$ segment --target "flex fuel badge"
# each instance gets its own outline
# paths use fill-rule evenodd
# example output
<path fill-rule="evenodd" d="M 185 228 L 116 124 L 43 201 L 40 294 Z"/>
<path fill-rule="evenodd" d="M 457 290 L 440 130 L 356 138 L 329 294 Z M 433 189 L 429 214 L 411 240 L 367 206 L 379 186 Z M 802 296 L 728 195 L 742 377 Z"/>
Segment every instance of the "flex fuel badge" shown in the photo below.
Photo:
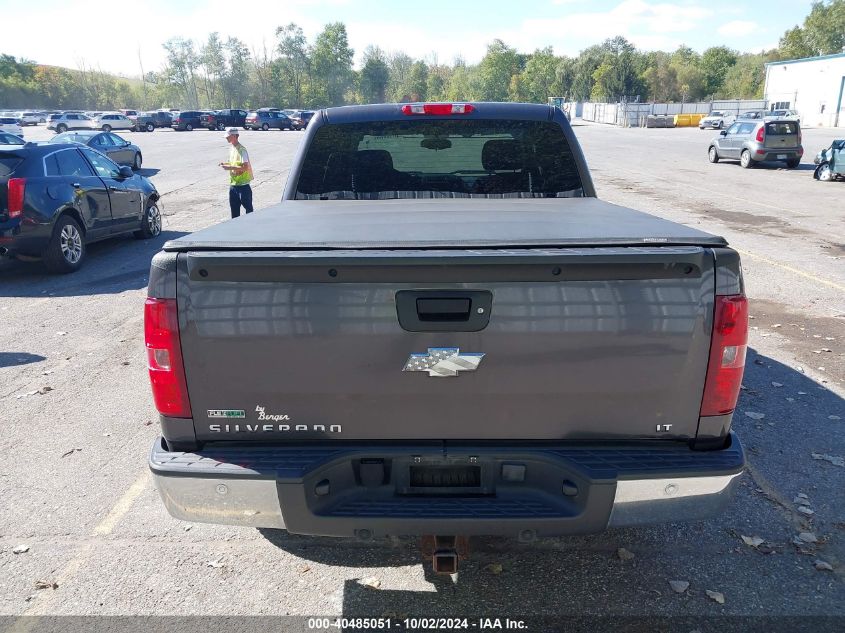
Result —
<path fill-rule="evenodd" d="M 207 416 L 210 418 L 237 419 L 241 419 L 245 418 L 245 410 L 207 410 Z"/>

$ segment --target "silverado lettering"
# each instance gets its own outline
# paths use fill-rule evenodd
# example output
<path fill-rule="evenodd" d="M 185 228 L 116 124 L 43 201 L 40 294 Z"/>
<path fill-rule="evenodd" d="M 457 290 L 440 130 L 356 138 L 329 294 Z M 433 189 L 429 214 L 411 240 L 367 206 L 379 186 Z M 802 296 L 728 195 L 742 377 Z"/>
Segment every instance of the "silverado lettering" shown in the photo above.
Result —
<path fill-rule="evenodd" d="M 246 432 L 250 433 L 261 432 L 268 433 L 277 432 L 284 433 L 293 431 L 299 432 L 342 433 L 342 425 L 328 425 L 318 424 L 310 425 L 298 424 L 293 426 L 285 424 L 273 425 L 269 424 L 259 425 L 254 425 L 246 424 L 242 425 L 236 424 L 232 425 L 210 424 L 208 428 L 211 433 L 237 433 Z"/>

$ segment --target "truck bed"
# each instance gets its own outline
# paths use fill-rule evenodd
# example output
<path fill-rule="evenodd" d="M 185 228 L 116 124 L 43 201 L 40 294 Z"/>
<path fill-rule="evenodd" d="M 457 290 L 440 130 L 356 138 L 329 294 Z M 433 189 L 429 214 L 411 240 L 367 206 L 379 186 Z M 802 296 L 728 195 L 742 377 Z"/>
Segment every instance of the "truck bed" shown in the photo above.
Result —
<path fill-rule="evenodd" d="M 641 212 L 608 203 L 595 198 L 525 199 L 418 198 L 412 200 L 288 201 L 239 218 L 235 221 L 222 223 L 166 243 L 163 250 L 179 252 L 210 250 L 287 250 L 429 248 L 485 248 L 571 246 L 636 246 L 647 244 L 724 247 L 727 243 L 723 238 Z"/>

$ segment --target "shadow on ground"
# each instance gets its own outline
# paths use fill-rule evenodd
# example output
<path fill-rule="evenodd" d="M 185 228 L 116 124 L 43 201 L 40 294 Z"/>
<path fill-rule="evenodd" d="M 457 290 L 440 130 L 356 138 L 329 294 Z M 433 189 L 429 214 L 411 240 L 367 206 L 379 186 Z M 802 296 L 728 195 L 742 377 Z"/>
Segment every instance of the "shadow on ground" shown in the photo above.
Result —
<path fill-rule="evenodd" d="M 0 352 L 0 368 L 7 367 L 20 366 L 28 364 L 40 362 L 46 360 L 46 357 L 34 354 L 23 352 Z"/>
<path fill-rule="evenodd" d="M 27 262 L 6 259 L 0 260 L 0 297 L 23 297 L 74 296 L 118 293 L 128 290 L 143 288 L 147 283 L 151 258 L 165 242 L 188 234 L 180 231 L 163 231 L 158 237 L 148 240 L 136 240 L 131 235 L 118 237 L 87 245 L 87 259 L 81 269 L 74 273 L 63 275 L 55 275 L 48 273 L 39 261 Z"/>

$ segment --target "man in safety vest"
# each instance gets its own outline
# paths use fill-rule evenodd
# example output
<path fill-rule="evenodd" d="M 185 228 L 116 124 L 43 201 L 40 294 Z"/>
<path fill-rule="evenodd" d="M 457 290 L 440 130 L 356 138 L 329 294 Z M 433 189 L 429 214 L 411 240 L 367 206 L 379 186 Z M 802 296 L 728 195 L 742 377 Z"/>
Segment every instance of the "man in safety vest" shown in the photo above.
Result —
<path fill-rule="evenodd" d="M 229 200 L 232 219 L 240 216 L 240 207 L 243 206 L 247 214 L 253 212 L 252 191 L 250 184 L 253 178 L 253 172 L 247 150 L 239 141 L 239 132 L 237 128 L 230 128 L 227 132 L 226 140 L 231 145 L 228 163 L 219 163 L 223 169 L 229 172 L 230 176 Z"/>

